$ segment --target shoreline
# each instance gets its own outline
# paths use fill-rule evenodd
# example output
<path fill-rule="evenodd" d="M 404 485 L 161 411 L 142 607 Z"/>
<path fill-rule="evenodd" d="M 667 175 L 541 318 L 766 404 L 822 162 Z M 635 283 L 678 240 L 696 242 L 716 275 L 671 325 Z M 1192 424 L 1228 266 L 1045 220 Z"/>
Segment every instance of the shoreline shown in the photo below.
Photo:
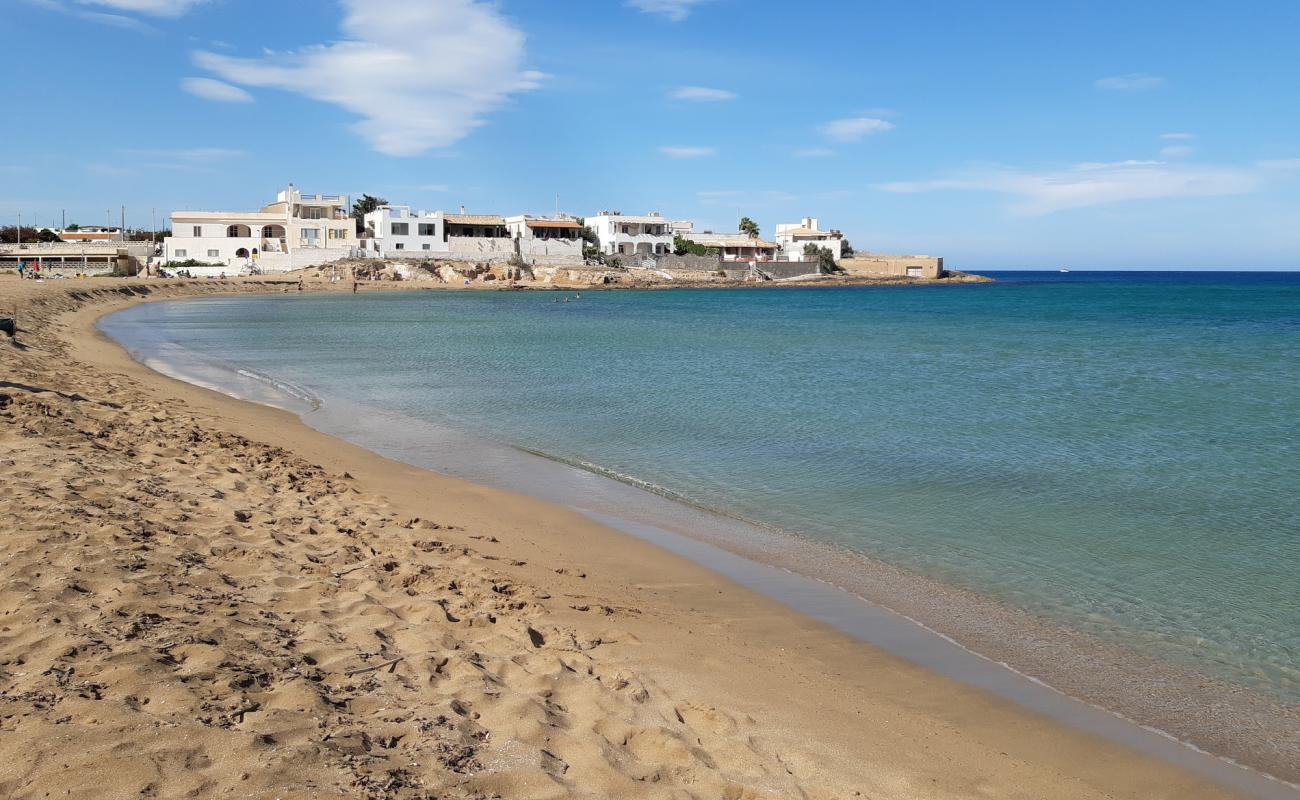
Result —
<path fill-rule="evenodd" d="M 835 796 L 834 786 L 927 796 L 960 795 L 975 788 L 1009 796 L 1222 796 L 1220 790 L 1178 769 L 1055 723 L 861 644 L 685 560 L 613 532 L 565 509 L 399 464 L 307 428 L 292 414 L 235 400 L 163 377 L 133 361 L 117 345 L 89 333 L 96 317 L 115 309 L 77 298 L 61 311 L 72 325 L 65 333 L 71 359 L 92 364 L 90 376 L 56 369 L 52 376 L 73 384 L 108 375 L 109 389 L 132 392 L 155 405 L 161 401 L 201 424 L 278 445 L 330 471 L 345 472 L 364 495 L 383 496 L 404 513 L 423 509 L 423 517 L 450 519 L 453 527 L 490 533 L 493 547 L 510 549 L 521 581 L 596 600 L 611 609 L 595 627 L 616 624 L 631 636 L 602 645 L 596 654 L 633 665 L 671 693 L 693 694 L 731 713 L 724 727 L 777 717 L 781 724 L 759 736 L 784 742 L 786 771 Z M 589 602 L 547 608 L 545 617 L 573 630 L 593 629 Z M 92 293 L 101 287 L 78 284 L 62 294 Z M 946 767 L 934 767 L 934 749 L 943 753 Z M 126 284 L 102 287 L 106 296 L 125 289 Z M 470 536 L 472 546 L 484 549 L 483 538 Z M 833 693 L 822 681 L 835 680 Z M 197 293 L 182 286 L 176 294 Z"/>
<path fill-rule="evenodd" d="M 1131 725 L 1231 763 L 1254 769 L 1287 769 L 1294 744 L 1281 700 L 1204 675 L 989 597 L 866 555 L 704 507 L 606 471 L 494 442 L 362 404 L 348 403 L 332 410 L 306 412 L 301 418 L 306 425 L 399 461 L 575 509 L 609 526 L 676 551 L 696 552 L 694 560 L 718 572 L 731 571 L 754 578 L 743 584 L 790 607 L 939 674 L 988 688 L 999 696 L 1064 721 L 1080 722 L 1076 702 L 1114 718 L 1118 726 L 1103 719 L 1087 719 L 1087 728 L 1125 741 Z M 801 590 L 729 562 L 735 556 L 800 576 L 810 583 Z M 895 619 L 891 636 L 878 635 L 855 617 L 879 618 L 895 615 L 918 629 L 910 632 Z M 719 552 L 671 546 L 678 537 L 697 541 Z M 238 397 L 217 375 L 201 385 Z M 131 343 L 128 322 L 116 326 L 123 343 Z M 928 637 L 943 638 L 952 647 L 935 647 Z M 627 490 L 601 486 L 603 481 L 616 482 Z M 871 611 L 857 608 L 855 602 L 880 607 Z M 1219 703 L 1227 696 L 1234 702 L 1229 710 Z M 400 442 L 385 433 L 402 430 Z M 817 584 L 834 588 L 824 593 Z"/>

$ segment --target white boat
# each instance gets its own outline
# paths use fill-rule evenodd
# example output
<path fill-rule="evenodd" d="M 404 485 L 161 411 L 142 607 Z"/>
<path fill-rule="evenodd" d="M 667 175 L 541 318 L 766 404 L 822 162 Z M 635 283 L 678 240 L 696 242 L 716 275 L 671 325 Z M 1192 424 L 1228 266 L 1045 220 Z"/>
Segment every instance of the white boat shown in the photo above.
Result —
<path fill-rule="evenodd" d="M 1069 273 L 1070 271 L 1069 269 L 1065 268 L 1060 268 L 1059 271 L 1061 273 Z"/>

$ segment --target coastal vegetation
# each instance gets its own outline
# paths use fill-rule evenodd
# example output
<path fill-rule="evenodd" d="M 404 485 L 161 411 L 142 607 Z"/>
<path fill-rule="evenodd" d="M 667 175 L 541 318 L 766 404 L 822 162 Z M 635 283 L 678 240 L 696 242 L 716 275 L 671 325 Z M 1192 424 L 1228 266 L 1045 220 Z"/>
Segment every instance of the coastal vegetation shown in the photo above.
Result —
<path fill-rule="evenodd" d="M 364 229 L 364 219 L 365 215 L 372 212 L 385 205 L 389 202 L 386 198 L 364 194 L 353 203 L 350 215 L 356 222 L 356 231 L 359 235 Z"/>
<path fill-rule="evenodd" d="M 738 225 L 738 231 L 743 234 L 755 239 L 759 237 L 760 231 L 759 225 L 749 217 L 746 216 L 741 218 Z"/>
<path fill-rule="evenodd" d="M 685 238 L 679 234 L 674 236 L 674 253 L 679 256 L 684 255 L 715 256 L 719 254 L 717 248 L 707 247 Z"/>

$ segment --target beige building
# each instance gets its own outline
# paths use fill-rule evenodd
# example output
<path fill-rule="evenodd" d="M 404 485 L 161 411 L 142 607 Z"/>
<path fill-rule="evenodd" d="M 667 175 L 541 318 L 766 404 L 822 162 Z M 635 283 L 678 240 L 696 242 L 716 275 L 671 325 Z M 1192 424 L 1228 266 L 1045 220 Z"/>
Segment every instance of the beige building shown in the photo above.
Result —
<path fill-rule="evenodd" d="M 850 258 L 841 260 L 839 264 L 848 274 L 867 277 L 911 277 L 925 279 L 937 279 L 944 276 L 943 258 L 923 255 L 890 255 L 858 251 Z"/>
<path fill-rule="evenodd" d="M 213 211 L 177 211 L 172 213 L 172 235 L 164 239 L 164 261 L 170 262 L 200 261 L 216 266 L 190 268 L 193 274 L 236 274 L 244 268 L 268 272 L 287 271 L 308 266 L 315 266 L 348 257 L 356 243 L 355 223 L 349 216 L 348 198 L 343 195 L 304 194 L 291 186 L 285 191 L 279 192 L 275 201 L 257 211 L 235 212 Z"/>
<path fill-rule="evenodd" d="M 746 262 L 753 261 L 766 262 L 776 260 L 780 247 L 775 243 L 749 237 L 745 234 L 719 234 L 705 231 L 700 233 L 689 232 L 682 234 L 683 238 L 705 247 L 717 249 L 722 261 L 733 261 Z"/>

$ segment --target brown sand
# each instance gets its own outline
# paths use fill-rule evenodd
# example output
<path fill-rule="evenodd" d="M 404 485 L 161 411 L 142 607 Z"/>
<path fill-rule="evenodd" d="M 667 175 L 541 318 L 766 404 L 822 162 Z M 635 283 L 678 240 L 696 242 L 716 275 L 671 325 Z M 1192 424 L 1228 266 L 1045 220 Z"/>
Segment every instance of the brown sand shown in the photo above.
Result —
<path fill-rule="evenodd" d="M 20 305 L 21 347 L 0 340 L 0 575 L 0 795 L 5 797 L 742 798 L 793 797 L 1210 798 L 1232 795 L 1174 767 L 1084 734 L 855 642 L 692 564 L 560 508 L 398 464 L 308 429 L 292 416 L 166 379 L 135 363 L 91 328 L 95 316 L 144 297 L 275 289 L 262 281 L 148 285 L 109 280 L 38 284 L 0 276 L 0 314 Z"/>

